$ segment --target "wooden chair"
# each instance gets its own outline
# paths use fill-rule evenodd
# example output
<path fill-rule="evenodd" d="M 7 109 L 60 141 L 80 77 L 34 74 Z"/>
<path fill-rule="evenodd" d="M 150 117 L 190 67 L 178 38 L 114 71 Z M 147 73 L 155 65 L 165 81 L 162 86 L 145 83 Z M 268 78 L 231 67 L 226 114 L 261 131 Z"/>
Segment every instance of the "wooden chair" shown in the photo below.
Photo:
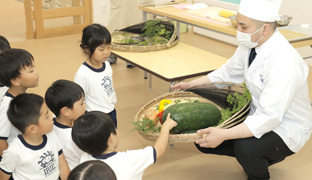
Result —
<path fill-rule="evenodd" d="M 26 39 L 43 38 L 59 36 L 73 34 L 82 32 L 84 27 L 91 24 L 91 4 L 90 0 L 72 0 L 72 7 L 59 8 L 51 9 L 43 9 L 41 0 L 24 0 L 25 15 L 26 21 Z M 44 28 L 44 20 L 58 18 L 69 17 L 73 15 L 73 25 L 57 27 L 49 28 Z M 80 1 L 82 1 L 82 5 L 80 5 Z"/>

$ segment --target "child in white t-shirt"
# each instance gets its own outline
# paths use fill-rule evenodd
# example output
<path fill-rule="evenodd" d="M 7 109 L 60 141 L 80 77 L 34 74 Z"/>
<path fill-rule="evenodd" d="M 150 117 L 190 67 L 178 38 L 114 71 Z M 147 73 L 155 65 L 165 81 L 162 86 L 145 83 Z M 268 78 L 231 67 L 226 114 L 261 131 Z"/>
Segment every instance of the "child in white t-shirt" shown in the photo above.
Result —
<path fill-rule="evenodd" d="M 93 24 L 84 28 L 83 32 L 80 46 L 87 57 L 86 61 L 80 66 L 74 77 L 74 81 L 82 87 L 85 93 L 86 109 L 87 111 L 91 111 L 95 110 L 104 112 L 108 114 L 112 119 L 117 128 L 117 114 L 115 109 L 115 105 L 117 101 L 117 97 L 113 85 L 113 77 L 112 79 L 113 72 L 109 62 L 105 60 L 107 60 L 111 53 L 111 36 L 108 30 L 103 26 L 99 24 Z"/>
<path fill-rule="evenodd" d="M 33 87 L 37 87 L 39 83 L 39 73 L 35 67 L 34 59 L 32 55 L 28 51 L 21 49 L 9 49 L 0 54 L 0 82 L 4 84 L 7 87 L 9 87 L 3 98 L 2 102 L 0 106 L 0 156 L 2 156 L 3 151 L 8 148 L 8 143 L 12 142 L 13 138 L 15 138 L 20 132 L 12 125 L 7 116 L 7 112 L 9 104 L 14 97 L 20 94 L 25 93 L 27 89 Z"/>
<path fill-rule="evenodd" d="M 56 133 L 60 140 L 66 161 L 67 161 L 68 165 L 71 170 L 79 164 L 80 164 L 80 159 L 83 153 L 83 151 L 79 149 L 73 141 L 71 136 L 72 126 L 74 122 L 82 115 L 85 113 L 84 91 L 79 85 L 74 82 L 67 80 L 57 80 L 46 90 L 45 97 L 46 103 L 49 108 L 54 114 L 57 118 L 54 118 L 54 132 Z"/>
<path fill-rule="evenodd" d="M 124 180 L 141 180 L 145 169 L 155 162 L 160 157 L 164 154 L 167 147 L 170 130 L 178 124 L 170 118 L 170 113 L 167 118 L 167 119 L 163 125 L 159 137 L 154 146 L 150 146 L 137 150 L 129 150 L 125 152 L 116 152 L 116 149 L 119 143 L 118 133 L 110 117 L 105 113 L 98 111 L 90 111 L 78 118 L 73 127 L 72 134 L 73 141 L 76 143 L 79 148 L 86 152 L 81 159 L 81 163 L 90 160 L 101 160 L 108 164 L 116 174 L 117 179 Z"/>
<path fill-rule="evenodd" d="M 42 97 L 35 94 L 20 94 L 11 101 L 8 111 L 8 116 L 10 121 L 22 134 L 18 135 L 9 145 L 8 149 L 3 152 L 2 160 L 0 163 L 0 180 L 10 179 L 11 174 L 13 179 L 50 180 L 55 180 L 60 177 L 62 180 L 66 180 L 70 171 L 62 152 L 61 145 L 57 136 L 53 131 L 53 121 L 48 108 Z"/>
<path fill-rule="evenodd" d="M 0 35 L 0 54 L 5 51 L 11 49 L 9 41 L 3 36 Z M 9 88 L 0 82 L 0 105 L 2 101 L 4 95 L 8 89 Z"/>

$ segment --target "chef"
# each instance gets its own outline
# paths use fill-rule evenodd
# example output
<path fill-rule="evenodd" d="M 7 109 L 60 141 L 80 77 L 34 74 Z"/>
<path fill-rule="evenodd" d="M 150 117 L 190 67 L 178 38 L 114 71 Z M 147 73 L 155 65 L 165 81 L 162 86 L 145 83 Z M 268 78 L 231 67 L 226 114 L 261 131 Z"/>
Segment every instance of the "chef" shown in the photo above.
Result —
<path fill-rule="evenodd" d="M 239 84 L 245 82 L 252 95 L 251 109 L 250 114 L 243 123 L 229 129 L 222 129 L 211 127 L 204 129 L 198 130 L 198 134 L 207 136 L 195 142 L 196 147 L 203 153 L 226 155 L 235 157 L 243 168 L 247 175 L 249 180 L 266 180 L 270 178 L 268 167 L 273 164 L 282 161 L 286 157 L 298 152 L 306 143 L 310 137 L 312 128 L 312 113 L 308 91 L 307 78 L 309 70 L 307 65 L 298 53 L 279 31 L 276 28 L 276 22 L 281 0 L 241 0 L 237 16 L 238 25 L 237 30 L 237 39 L 240 44 L 233 56 L 222 67 L 207 75 L 189 82 L 181 82 L 171 87 L 175 90 L 190 88 L 204 83 L 215 82 L 231 82 Z"/>

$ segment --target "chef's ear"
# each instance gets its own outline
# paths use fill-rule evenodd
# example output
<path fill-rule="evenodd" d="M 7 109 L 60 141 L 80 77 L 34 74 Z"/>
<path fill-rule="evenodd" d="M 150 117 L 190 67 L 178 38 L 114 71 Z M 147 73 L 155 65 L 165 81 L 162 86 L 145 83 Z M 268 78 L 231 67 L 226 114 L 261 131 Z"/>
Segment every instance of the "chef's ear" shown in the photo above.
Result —
<path fill-rule="evenodd" d="M 264 37 L 265 36 L 270 32 L 272 28 L 270 24 L 265 23 L 263 27 L 264 28 L 263 33 Z"/>

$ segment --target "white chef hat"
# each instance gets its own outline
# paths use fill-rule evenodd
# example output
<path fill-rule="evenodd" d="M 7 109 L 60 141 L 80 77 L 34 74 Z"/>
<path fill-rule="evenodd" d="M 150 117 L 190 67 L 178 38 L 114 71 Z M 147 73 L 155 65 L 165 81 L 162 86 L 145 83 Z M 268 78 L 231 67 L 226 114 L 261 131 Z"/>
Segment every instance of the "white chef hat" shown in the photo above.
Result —
<path fill-rule="evenodd" d="M 241 0 L 238 12 L 243 15 L 253 19 L 265 22 L 273 22 L 277 20 L 278 13 L 282 0 Z"/>

